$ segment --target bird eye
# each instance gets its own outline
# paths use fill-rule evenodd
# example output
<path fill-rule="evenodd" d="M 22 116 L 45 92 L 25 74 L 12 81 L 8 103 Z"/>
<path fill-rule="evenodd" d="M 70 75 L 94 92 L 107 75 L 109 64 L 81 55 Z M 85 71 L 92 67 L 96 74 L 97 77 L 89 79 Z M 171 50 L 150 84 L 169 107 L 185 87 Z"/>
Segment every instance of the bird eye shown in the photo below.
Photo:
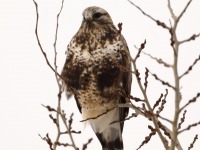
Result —
<path fill-rule="evenodd" d="M 95 13 L 93 16 L 94 19 L 97 19 L 101 17 L 103 15 L 100 13 Z"/>

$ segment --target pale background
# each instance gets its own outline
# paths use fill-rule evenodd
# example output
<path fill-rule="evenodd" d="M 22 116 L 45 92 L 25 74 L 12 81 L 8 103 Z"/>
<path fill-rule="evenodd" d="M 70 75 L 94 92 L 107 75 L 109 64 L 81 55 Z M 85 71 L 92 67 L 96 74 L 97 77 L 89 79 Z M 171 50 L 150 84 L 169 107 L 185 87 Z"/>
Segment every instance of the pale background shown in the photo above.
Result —
<path fill-rule="evenodd" d="M 57 94 L 58 90 L 55 79 L 54 74 L 47 65 L 41 52 L 37 44 L 34 32 L 36 16 L 34 3 L 30 0 L 0 0 L 0 67 L 1 71 L 0 76 L 0 150 L 49 150 L 48 145 L 38 137 L 38 133 L 42 135 L 49 134 L 53 140 L 55 138 L 56 128 L 48 116 L 49 112 L 40 105 L 42 104 L 57 107 Z M 144 16 L 126 0 L 65 0 L 63 11 L 60 17 L 60 25 L 58 37 L 58 65 L 60 71 L 64 63 L 66 46 L 72 37 L 77 31 L 82 21 L 82 11 L 88 6 L 96 5 L 108 10 L 116 26 L 119 22 L 123 22 L 123 28 L 122 32 L 128 43 L 132 55 L 135 56 L 137 51 L 133 45 L 139 46 L 146 38 L 147 42 L 145 51 L 172 64 L 172 50 L 170 46 L 169 35 L 168 31 L 164 30 L 149 19 Z M 38 0 L 39 9 L 40 11 L 39 34 L 43 47 L 47 54 L 52 64 L 53 62 L 53 43 L 55 31 L 55 18 L 60 7 L 61 1 L 55 0 Z M 137 117 L 125 123 L 124 134 L 123 134 L 125 150 L 133 150 L 137 148 L 144 139 L 150 132 L 146 127 L 152 123 L 141 117 Z M 89 138 L 93 137 L 94 139 L 87 149 L 101 150 L 100 145 L 95 136 L 89 127 L 84 128 L 83 124 L 79 122 L 81 118 L 73 99 L 67 102 L 63 94 L 63 107 L 69 116 L 71 112 L 75 112 L 74 119 L 74 129 L 83 131 L 81 135 L 75 135 L 75 141 L 80 148 Z M 178 28 L 178 38 L 183 39 L 187 38 L 193 34 L 200 32 L 200 0 L 193 0 L 187 12 L 182 19 Z M 159 19 L 169 25 L 170 14 L 167 8 L 167 0 L 135 0 L 134 2 L 140 6 L 155 18 Z M 200 90 L 200 62 L 194 68 L 192 72 L 182 80 L 183 104 L 189 99 L 195 96 Z M 200 38 L 193 42 L 188 43 L 181 47 L 179 63 L 179 72 L 182 73 L 190 66 L 200 53 Z M 172 70 L 157 64 L 146 56 L 142 55 L 138 62 L 139 68 L 143 78 L 145 65 L 153 72 L 158 74 L 161 78 L 165 79 L 173 84 L 173 75 Z M 151 102 L 151 106 L 157 100 L 161 92 L 165 93 L 165 88 L 159 82 L 155 81 L 150 77 L 148 92 Z M 188 112 L 183 127 L 200 120 L 200 103 L 198 98 L 198 102 L 188 107 Z M 200 126 L 180 135 L 180 141 L 185 150 L 192 141 L 195 135 L 200 132 Z M 142 147 L 143 150 L 147 150 L 152 149 L 157 150 L 164 149 L 156 134 L 148 144 Z M 173 94 L 169 94 L 163 115 L 173 119 Z M 172 5 L 176 14 L 180 13 L 188 0 L 173 0 Z M 132 95 L 138 97 L 142 97 L 134 78 L 133 82 Z M 194 150 L 200 150 L 200 140 L 196 141 Z"/>

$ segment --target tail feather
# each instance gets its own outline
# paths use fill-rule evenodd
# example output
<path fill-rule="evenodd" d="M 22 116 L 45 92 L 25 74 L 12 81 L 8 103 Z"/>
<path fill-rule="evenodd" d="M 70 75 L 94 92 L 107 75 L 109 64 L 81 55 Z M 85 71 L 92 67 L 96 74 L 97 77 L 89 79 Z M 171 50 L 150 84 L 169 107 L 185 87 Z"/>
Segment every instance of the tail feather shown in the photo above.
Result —
<path fill-rule="evenodd" d="M 102 150 L 123 150 L 123 142 L 121 137 L 120 134 L 118 138 L 117 136 L 114 140 L 112 139 L 105 139 L 105 136 L 104 138 L 103 133 L 99 134 L 100 133 L 96 133 L 96 135 L 98 138 L 102 146 Z"/>
<path fill-rule="evenodd" d="M 91 121 L 90 122 L 91 125 L 102 146 L 102 149 L 105 150 L 123 150 L 122 130 L 122 124 L 119 122 L 111 123 L 115 121 L 120 121 L 119 118 L 119 108 L 115 108 L 115 109 L 108 113 L 102 116 Z"/>

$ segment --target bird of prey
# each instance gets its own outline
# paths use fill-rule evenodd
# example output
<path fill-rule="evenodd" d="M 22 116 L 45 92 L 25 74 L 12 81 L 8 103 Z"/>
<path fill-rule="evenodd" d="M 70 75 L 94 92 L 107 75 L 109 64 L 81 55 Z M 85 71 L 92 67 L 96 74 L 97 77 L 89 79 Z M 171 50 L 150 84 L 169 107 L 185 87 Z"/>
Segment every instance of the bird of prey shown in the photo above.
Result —
<path fill-rule="evenodd" d="M 74 95 L 79 110 L 82 114 L 83 118 L 87 120 L 91 126 L 100 142 L 103 150 L 123 150 L 122 132 L 125 118 L 128 114 L 128 108 L 119 108 L 118 103 L 126 103 L 128 95 L 130 95 L 132 78 L 131 71 L 131 64 L 128 48 L 125 39 L 114 25 L 110 16 L 107 11 L 99 7 L 93 6 L 86 8 L 83 12 L 83 20 L 81 26 L 68 45 L 67 50 L 67 57 L 61 75 L 64 83 L 64 87 L 68 97 Z"/>

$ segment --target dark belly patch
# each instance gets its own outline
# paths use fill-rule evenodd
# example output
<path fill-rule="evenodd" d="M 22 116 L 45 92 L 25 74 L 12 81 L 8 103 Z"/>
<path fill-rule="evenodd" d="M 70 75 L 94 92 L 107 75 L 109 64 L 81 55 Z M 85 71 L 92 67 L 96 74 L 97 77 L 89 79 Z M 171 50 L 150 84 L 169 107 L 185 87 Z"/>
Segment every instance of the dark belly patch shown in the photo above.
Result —
<path fill-rule="evenodd" d="M 90 76 L 87 71 L 84 71 L 84 69 L 88 67 L 81 65 L 76 65 L 74 66 L 68 67 L 66 74 L 66 82 L 68 87 L 74 89 L 78 90 L 79 89 L 85 89 L 88 85 L 90 80 Z"/>
<path fill-rule="evenodd" d="M 120 73 L 120 72 L 119 68 L 115 67 L 104 67 L 106 68 L 102 68 L 98 70 L 97 77 L 97 85 L 100 90 L 104 90 L 102 89 L 107 88 L 113 85 L 116 81 Z"/>

